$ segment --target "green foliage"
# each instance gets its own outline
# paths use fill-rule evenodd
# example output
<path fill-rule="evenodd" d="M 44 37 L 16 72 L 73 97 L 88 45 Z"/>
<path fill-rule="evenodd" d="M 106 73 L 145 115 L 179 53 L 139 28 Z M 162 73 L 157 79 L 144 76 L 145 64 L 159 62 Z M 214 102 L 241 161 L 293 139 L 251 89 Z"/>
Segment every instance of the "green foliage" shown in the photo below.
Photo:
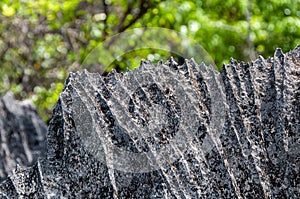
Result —
<path fill-rule="evenodd" d="M 60 83 L 53 83 L 51 84 L 49 89 L 47 89 L 44 87 L 36 86 L 34 89 L 34 93 L 31 97 L 34 103 L 38 105 L 37 107 L 37 111 L 40 113 L 42 113 L 46 110 L 50 108 L 51 109 L 55 108 L 54 107 L 53 105 L 55 104 L 64 86 L 64 84 L 59 82 Z M 41 115 L 45 122 L 46 120 L 47 122 L 49 116 L 45 114 L 41 114 Z"/>
<path fill-rule="evenodd" d="M 79 0 L 31 0 L 25 1 L 1 0 L 0 5 L 0 95 L 9 90 L 13 91 L 17 98 L 32 98 L 44 120 L 48 120 L 51 115 L 52 109 L 63 87 L 63 83 L 70 71 L 80 70 L 87 56 L 94 48 L 114 35 L 134 28 L 149 27 L 160 27 L 175 30 L 181 35 L 193 39 L 204 48 L 213 59 L 219 69 L 232 57 L 239 60 L 247 60 L 254 59 L 259 54 L 266 57 L 271 56 L 275 48 L 280 47 L 285 51 L 293 48 L 300 43 L 300 0 L 270 0 L 266 1 L 250 0 L 212 0 L 208 1 L 194 0 L 183 1 L 179 0 L 166 1 L 158 0 L 107 0 L 103 1 Z M 159 46 L 161 40 L 166 40 L 171 45 L 179 46 L 177 51 L 183 51 L 187 50 L 175 36 L 161 34 L 154 37 L 145 31 L 142 42 L 136 38 L 127 38 L 128 49 L 133 49 L 120 55 L 108 66 L 104 59 L 99 61 L 107 71 L 115 68 L 119 71 L 123 71 L 137 67 L 141 59 L 149 59 L 156 62 L 162 59 L 166 60 L 169 56 L 181 57 L 174 52 L 168 52 L 164 50 L 145 48 L 135 49 L 138 43 L 150 41 L 150 46 Z M 190 48 L 188 56 L 205 56 L 196 48 Z M 122 46 L 116 43 L 106 48 L 110 51 L 121 52 Z M 112 56 L 102 52 L 104 57 Z M 98 68 L 88 68 L 93 71 Z"/>

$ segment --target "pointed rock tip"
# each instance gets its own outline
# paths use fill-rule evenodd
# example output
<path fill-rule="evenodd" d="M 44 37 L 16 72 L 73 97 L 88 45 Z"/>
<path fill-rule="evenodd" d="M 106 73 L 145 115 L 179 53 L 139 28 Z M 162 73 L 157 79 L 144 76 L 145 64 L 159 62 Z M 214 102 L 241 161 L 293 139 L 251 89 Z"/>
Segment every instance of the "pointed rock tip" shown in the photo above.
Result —
<path fill-rule="evenodd" d="M 274 57 L 276 57 L 280 58 L 284 56 L 284 55 L 281 48 L 276 48 L 276 50 L 274 54 Z"/>
<path fill-rule="evenodd" d="M 300 53 L 300 44 L 296 46 L 292 51 L 295 51 Z"/>
<path fill-rule="evenodd" d="M 164 63 L 169 66 L 175 66 L 176 65 L 177 67 L 178 64 L 173 57 L 172 55 L 169 59 L 169 60 L 166 61 L 168 62 Z"/>
<path fill-rule="evenodd" d="M 88 77 L 90 74 L 91 73 L 87 71 L 89 70 L 84 69 L 82 72 L 77 74 L 77 76 L 84 77 Z"/>
<path fill-rule="evenodd" d="M 258 60 L 263 61 L 264 59 L 265 58 L 261 55 L 259 55 L 257 59 Z"/>
<path fill-rule="evenodd" d="M 230 57 L 230 64 L 232 65 L 236 65 L 238 63 L 237 60 L 232 57 Z"/>
<path fill-rule="evenodd" d="M 163 60 L 162 59 L 158 61 L 157 66 L 162 66 L 163 64 Z"/>
<path fill-rule="evenodd" d="M 109 72 L 107 76 L 113 76 L 118 72 L 114 69 L 113 69 L 110 71 Z"/>
<path fill-rule="evenodd" d="M 196 65 L 198 65 L 194 58 L 192 57 L 190 60 L 191 64 Z"/>
<path fill-rule="evenodd" d="M 21 171 L 22 171 L 22 168 L 21 167 L 17 162 L 14 172 L 17 173 Z"/>
<path fill-rule="evenodd" d="M 151 64 L 153 63 L 149 60 L 141 59 L 140 65 L 143 66 L 141 65 L 146 65 Z"/>
<path fill-rule="evenodd" d="M 188 65 L 187 66 L 195 64 L 193 62 L 193 58 L 189 59 L 184 58 L 186 59 L 184 59 L 184 64 Z"/>
<path fill-rule="evenodd" d="M 194 68 L 198 67 L 198 65 L 194 59 L 195 58 L 191 58 L 190 61 L 190 63 L 193 69 L 196 69 Z"/>

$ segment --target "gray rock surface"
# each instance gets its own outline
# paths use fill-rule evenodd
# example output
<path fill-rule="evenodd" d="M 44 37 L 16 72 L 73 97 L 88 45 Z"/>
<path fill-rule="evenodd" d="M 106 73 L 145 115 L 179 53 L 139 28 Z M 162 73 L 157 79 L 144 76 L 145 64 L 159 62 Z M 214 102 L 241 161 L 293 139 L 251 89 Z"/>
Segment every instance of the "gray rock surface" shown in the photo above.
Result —
<path fill-rule="evenodd" d="M 4 180 L 9 175 L 18 167 L 22 168 L 26 167 L 31 166 L 38 160 L 38 157 L 44 156 L 45 148 L 45 143 L 47 128 L 45 124 L 37 113 L 31 101 L 27 100 L 23 101 L 16 101 L 13 97 L 11 93 L 7 93 L 4 97 L 0 99 L 0 169 L 0 181 Z"/>
<path fill-rule="evenodd" d="M 46 157 L 29 169 L 16 171 L 0 185 L 0 192 L 4 198 L 130 198 L 300 198 L 299 156 L 300 108 L 300 45 L 293 50 L 284 55 L 280 49 L 276 50 L 273 58 L 265 59 L 261 57 L 248 64 L 231 59 L 229 64 L 224 66 L 221 74 L 202 64 L 198 65 L 192 60 L 187 60 L 180 67 L 172 58 L 165 64 L 159 63 L 156 68 L 149 61 L 142 61 L 140 67 L 134 71 L 123 74 L 112 72 L 105 78 L 95 73 L 83 72 L 71 73 L 57 103 L 48 129 Z"/>

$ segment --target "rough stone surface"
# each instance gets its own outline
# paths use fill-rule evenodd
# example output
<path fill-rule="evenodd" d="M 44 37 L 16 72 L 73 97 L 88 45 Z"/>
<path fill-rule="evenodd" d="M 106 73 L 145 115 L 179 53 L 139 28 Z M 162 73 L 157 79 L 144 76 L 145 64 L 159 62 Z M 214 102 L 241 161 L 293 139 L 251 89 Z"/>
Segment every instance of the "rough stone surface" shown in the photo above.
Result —
<path fill-rule="evenodd" d="M 4 180 L 9 175 L 18 167 L 22 168 L 26 167 L 31 166 L 38 160 L 38 157 L 44 156 L 45 148 L 45 143 L 47 128 L 45 124 L 37 113 L 33 105 L 30 100 L 20 101 L 15 101 L 11 93 L 7 93 L 0 101 L 0 171 L 0 181 Z"/>
<path fill-rule="evenodd" d="M 300 46 L 292 50 L 284 55 L 280 49 L 276 50 L 273 58 L 265 59 L 261 57 L 248 64 L 230 60 L 230 64 L 224 66 L 220 73 L 202 64 L 198 65 L 192 60 L 187 60 L 180 66 L 171 59 L 165 64 L 159 63 L 157 67 L 146 61 L 142 61 L 140 68 L 122 75 L 112 71 L 106 78 L 95 73 L 83 72 L 70 74 L 54 110 L 47 134 L 47 153 L 45 158 L 29 169 L 16 171 L 1 184 L 0 191 L 3 197 L 44 198 L 212 198 L 300 198 L 299 154 L 300 112 Z"/>

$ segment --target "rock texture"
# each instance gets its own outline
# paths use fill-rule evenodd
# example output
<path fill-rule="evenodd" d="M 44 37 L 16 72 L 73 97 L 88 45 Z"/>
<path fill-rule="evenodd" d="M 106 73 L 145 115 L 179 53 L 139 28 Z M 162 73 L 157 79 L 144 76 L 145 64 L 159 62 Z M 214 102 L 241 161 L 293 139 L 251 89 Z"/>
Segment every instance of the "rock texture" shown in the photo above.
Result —
<path fill-rule="evenodd" d="M 56 106 L 48 129 L 46 157 L 27 170 L 16 170 L 0 187 L 0 192 L 4 198 L 120 198 L 300 198 L 299 158 L 300 148 L 299 143 L 300 121 L 300 46 L 292 50 L 284 55 L 280 49 L 276 50 L 273 58 L 265 59 L 261 57 L 248 64 L 230 60 L 230 64 L 224 66 L 220 73 L 202 64 L 198 65 L 192 60 L 187 60 L 180 66 L 172 59 L 155 67 L 149 61 L 142 61 L 139 69 L 122 74 L 112 72 L 106 77 L 102 77 L 98 74 L 85 71 L 80 73 L 72 73 L 67 80 Z"/>
<path fill-rule="evenodd" d="M 47 128 L 43 121 L 37 113 L 31 101 L 26 100 L 21 102 L 14 100 L 14 99 L 11 93 L 7 93 L 0 101 L 0 171 L 0 181 L 4 180 L 9 175 L 16 169 L 17 165 L 21 168 L 23 167 L 32 166 L 38 159 L 38 157 L 44 156 L 45 148 L 45 140 L 46 136 Z"/>

